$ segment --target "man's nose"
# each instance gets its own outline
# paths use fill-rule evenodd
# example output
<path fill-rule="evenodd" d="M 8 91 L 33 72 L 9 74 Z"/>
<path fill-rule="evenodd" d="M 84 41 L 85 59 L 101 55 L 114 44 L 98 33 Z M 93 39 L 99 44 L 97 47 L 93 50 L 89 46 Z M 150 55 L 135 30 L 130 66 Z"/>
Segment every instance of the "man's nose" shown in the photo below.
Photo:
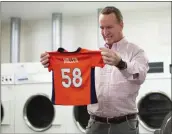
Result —
<path fill-rule="evenodd" d="M 106 37 L 109 33 L 109 31 L 105 28 L 103 32 Z"/>

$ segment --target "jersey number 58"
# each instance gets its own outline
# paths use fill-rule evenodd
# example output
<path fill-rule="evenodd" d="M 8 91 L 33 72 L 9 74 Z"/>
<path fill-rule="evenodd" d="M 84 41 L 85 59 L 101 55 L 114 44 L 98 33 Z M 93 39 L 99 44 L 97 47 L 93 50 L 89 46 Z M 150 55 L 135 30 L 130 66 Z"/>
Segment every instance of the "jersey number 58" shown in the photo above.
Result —
<path fill-rule="evenodd" d="M 80 87 L 82 83 L 81 70 L 78 68 L 74 68 L 73 70 L 69 69 L 71 68 L 63 68 L 62 70 L 61 68 L 62 78 L 63 79 L 65 79 L 69 82 L 62 81 L 62 85 L 66 88 L 69 88 L 71 85 L 72 83 L 74 86 L 75 87 Z M 72 73 L 73 78 L 70 78 L 69 75 L 65 74 L 66 73 L 70 73 L 72 71 Z M 78 82 L 76 81 L 79 80 Z"/>

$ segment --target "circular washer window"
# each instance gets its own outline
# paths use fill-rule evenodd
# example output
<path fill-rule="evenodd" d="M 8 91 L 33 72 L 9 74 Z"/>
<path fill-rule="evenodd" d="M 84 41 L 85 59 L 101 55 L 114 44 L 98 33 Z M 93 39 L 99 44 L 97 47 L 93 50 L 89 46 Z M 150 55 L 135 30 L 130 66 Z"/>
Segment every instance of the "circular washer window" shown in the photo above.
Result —
<path fill-rule="evenodd" d="M 88 121 L 90 117 L 90 115 L 89 115 L 87 110 L 87 106 L 75 106 L 74 109 L 74 117 L 76 122 L 78 122 L 78 125 L 80 126 L 78 126 L 81 131 L 84 132 L 86 128 L 87 124 L 88 126 Z"/>
<path fill-rule="evenodd" d="M 172 103 L 170 99 L 165 95 L 161 93 L 151 93 L 145 96 L 145 97 L 141 99 L 138 108 L 139 112 L 139 116 L 143 123 L 147 126 L 152 129 L 158 129 L 160 128 L 163 121 L 165 117 L 169 112 L 172 108 L 171 105 Z"/>
<path fill-rule="evenodd" d="M 4 109 L 2 103 L 1 106 L 1 123 L 4 117 Z"/>
<path fill-rule="evenodd" d="M 53 120 L 55 116 L 55 111 L 54 107 L 52 103 L 49 99 L 49 98 L 44 95 L 35 95 L 31 97 L 27 100 L 27 101 L 24 107 L 24 118 L 26 121 L 26 123 L 32 130 L 37 131 L 44 131 L 50 128 L 52 124 Z"/>

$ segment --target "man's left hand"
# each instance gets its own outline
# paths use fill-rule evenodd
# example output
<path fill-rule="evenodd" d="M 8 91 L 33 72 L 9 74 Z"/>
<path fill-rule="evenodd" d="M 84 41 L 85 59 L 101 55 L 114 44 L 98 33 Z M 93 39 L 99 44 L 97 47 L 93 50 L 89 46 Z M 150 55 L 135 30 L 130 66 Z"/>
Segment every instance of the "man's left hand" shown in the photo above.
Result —
<path fill-rule="evenodd" d="M 100 48 L 102 57 L 105 64 L 111 65 L 115 66 L 118 65 L 119 61 L 120 63 L 121 57 L 119 56 L 120 55 L 110 49 L 106 48 Z"/>

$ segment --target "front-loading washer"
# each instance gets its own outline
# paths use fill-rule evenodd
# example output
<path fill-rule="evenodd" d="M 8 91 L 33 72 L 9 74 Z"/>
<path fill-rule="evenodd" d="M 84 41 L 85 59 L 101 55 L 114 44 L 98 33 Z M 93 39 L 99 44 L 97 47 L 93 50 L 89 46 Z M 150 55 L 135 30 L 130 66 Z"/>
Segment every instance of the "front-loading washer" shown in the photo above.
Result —
<path fill-rule="evenodd" d="M 66 111 L 65 114 L 66 118 L 68 119 L 65 124 L 66 128 L 66 133 L 69 134 L 73 133 L 80 134 L 85 134 L 86 132 L 86 126 L 88 125 L 88 121 L 90 117 L 89 113 L 88 115 L 87 106 L 85 105 L 81 106 L 65 106 Z"/>
<path fill-rule="evenodd" d="M 14 75 L 13 64 L 9 63 L 5 63 L 1 64 L 1 121 L 0 132 L 3 133 L 14 133 L 14 101 Z"/>
<path fill-rule="evenodd" d="M 172 109 L 171 90 L 171 75 L 169 71 L 169 64 L 167 63 L 168 64 L 161 62 L 153 62 L 155 63 L 151 64 L 150 69 L 151 70 L 147 75 L 147 77 L 145 81 L 141 86 L 137 99 L 137 105 L 139 113 L 138 115 L 139 119 L 139 128 L 140 134 L 154 134 L 155 131 L 159 129 L 160 129 L 162 123 L 165 117 Z"/>
<path fill-rule="evenodd" d="M 15 65 L 15 85 L 14 89 L 15 93 L 15 101 L 16 105 L 15 106 L 15 133 L 48 133 L 46 134 L 53 133 L 65 133 L 66 129 L 65 131 L 64 122 L 66 121 L 64 115 L 63 116 L 64 111 L 64 107 L 60 106 L 56 106 L 52 104 L 51 100 L 52 90 L 52 73 L 47 71 L 49 70 L 48 69 L 43 67 L 40 63 L 19 63 Z"/>

